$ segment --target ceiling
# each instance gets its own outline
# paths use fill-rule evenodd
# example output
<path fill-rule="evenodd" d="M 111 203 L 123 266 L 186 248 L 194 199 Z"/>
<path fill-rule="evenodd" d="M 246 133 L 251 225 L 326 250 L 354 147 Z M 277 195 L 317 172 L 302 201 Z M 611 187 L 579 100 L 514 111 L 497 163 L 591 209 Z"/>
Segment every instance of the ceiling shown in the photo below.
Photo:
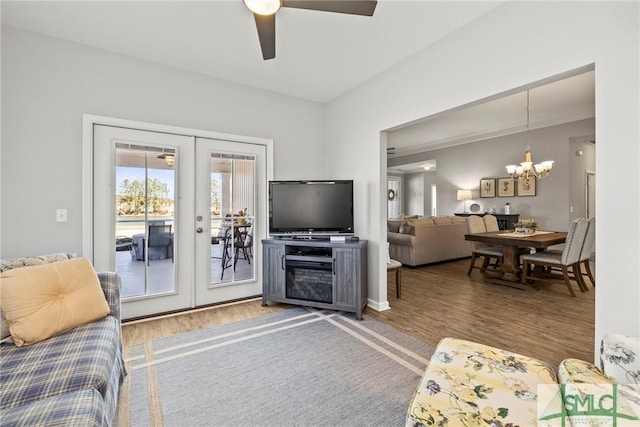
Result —
<path fill-rule="evenodd" d="M 240 0 L 177 1 L 14 1 L 2 0 L 1 23 L 64 39 L 247 85 L 319 102 L 328 102 L 433 43 L 499 5 L 503 1 L 431 1 L 379 0 L 373 17 L 286 8 L 279 9 L 276 16 L 276 59 L 263 61 L 253 15 Z"/>
<path fill-rule="evenodd" d="M 388 132 L 387 146 L 393 148 L 389 153 L 389 158 L 400 157 L 436 149 L 527 131 L 527 91 L 518 88 L 515 93 L 499 94 L 487 100 L 482 100 L 431 116 L 399 127 Z M 580 73 L 548 82 L 533 84 L 529 89 L 529 122 L 528 126 L 531 130 L 595 117 L 595 71 L 581 71 Z M 434 160 L 428 160 L 421 162 L 410 162 L 393 166 L 390 170 L 398 172 L 416 172 L 428 165 L 433 172 L 437 166 Z"/>
<path fill-rule="evenodd" d="M 504 1 L 379 0 L 373 17 L 368 17 L 286 8 L 277 11 L 276 28 L 276 59 L 263 61 L 253 16 L 241 0 L 159 1 L 19 1 L 1 0 L 1 23 L 27 30 L 246 85 L 318 102 L 329 102 L 493 9 Z M 511 93 L 501 94 L 393 129 L 388 135 L 388 147 L 395 147 L 395 157 L 522 131 L 526 129 L 526 93 L 520 88 Z M 530 92 L 531 129 L 595 116 L 593 71 L 533 87 Z M 417 164 L 404 167 L 414 170 L 425 165 Z"/>

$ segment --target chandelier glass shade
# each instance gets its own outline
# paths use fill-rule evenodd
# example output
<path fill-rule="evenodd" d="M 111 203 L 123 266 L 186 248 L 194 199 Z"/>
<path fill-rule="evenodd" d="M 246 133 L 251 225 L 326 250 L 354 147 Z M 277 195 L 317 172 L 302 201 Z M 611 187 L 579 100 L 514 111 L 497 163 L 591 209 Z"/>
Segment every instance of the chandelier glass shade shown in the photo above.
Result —
<path fill-rule="evenodd" d="M 547 177 L 552 169 L 553 161 L 548 160 L 537 164 L 533 164 L 530 145 L 527 145 L 525 153 L 525 160 L 518 165 L 507 165 L 506 168 L 507 172 L 513 179 L 527 181 L 530 179 L 542 179 Z M 529 139 L 530 112 L 529 107 L 530 102 L 529 95 L 529 90 L 527 90 L 527 107 L 526 130 L 526 135 L 528 141 Z"/>

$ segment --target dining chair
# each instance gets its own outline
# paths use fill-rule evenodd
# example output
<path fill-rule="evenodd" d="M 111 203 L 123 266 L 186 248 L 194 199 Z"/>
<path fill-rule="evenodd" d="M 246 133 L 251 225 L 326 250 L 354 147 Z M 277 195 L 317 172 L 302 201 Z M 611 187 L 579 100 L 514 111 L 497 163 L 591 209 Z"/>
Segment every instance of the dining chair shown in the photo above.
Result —
<path fill-rule="evenodd" d="M 584 243 L 581 251 L 579 267 L 581 271 L 581 265 L 584 265 L 586 274 L 589 279 L 595 288 L 595 279 L 593 274 L 591 270 L 590 263 L 592 259 L 595 243 L 595 218 L 592 218 L 587 221 L 589 222 Z"/>
<path fill-rule="evenodd" d="M 595 242 L 595 218 L 587 219 L 588 223 L 586 234 L 580 255 L 580 258 L 578 266 L 580 270 L 580 274 L 582 279 L 582 284 L 584 285 L 583 290 L 589 290 L 583 277 L 586 275 L 589 279 L 595 288 L 595 279 L 592 273 L 590 263 L 592 259 Z M 558 250 L 552 250 L 549 252 L 562 252 Z M 584 266 L 584 273 L 582 270 L 582 266 Z"/>
<path fill-rule="evenodd" d="M 173 246 L 172 225 L 166 225 L 150 224 L 148 236 L 149 241 L 148 244 L 149 252 L 146 257 L 148 266 L 150 261 L 150 249 L 153 247 L 164 247 L 166 252 L 166 258 L 171 257 L 172 262 L 174 261 Z"/>
<path fill-rule="evenodd" d="M 224 274 L 227 269 L 232 266 L 232 252 L 234 243 L 233 240 L 233 236 L 234 230 L 230 223 L 227 225 L 223 225 L 221 231 L 222 237 L 221 241 L 222 245 L 221 268 L 221 276 L 220 280 L 223 280 Z"/>
<path fill-rule="evenodd" d="M 496 216 L 489 214 L 487 214 L 482 217 L 485 225 L 486 231 L 489 232 L 499 231 L 500 230 L 497 218 Z"/>
<path fill-rule="evenodd" d="M 243 257 L 250 265 L 251 263 L 250 258 L 252 257 L 253 237 L 253 227 L 250 227 L 248 231 L 245 232 L 239 231 L 236 232 L 235 246 L 235 251 L 234 270 L 237 262 L 240 257 L 240 252 L 242 252 Z"/>
<path fill-rule="evenodd" d="M 523 263 L 522 276 L 522 283 L 527 283 L 528 280 L 542 280 L 549 278 L 562 278 L 568 289 L 572 297 L 577 297 L 571 284 L 571 279 L 575 280 L 582 292 L 586 291 L 587 289 L 581 274 L 579 265 L 582 248 L 585 242 L 589 221 L 583 218 L 578 218 L 571 222 L 568 230 L 564 248 L 562 252 L 554 251 L 545 251 L 522 255 L 521 259 Z M 551 271 L 545 274 L 538 276 L 531 275 L 530 270 L 532 265 L 539 267 L 548 267 Z M 553 273 L 552 270 L 561 270 L 562 274 L 560 277 Z"/>
<path fill-rule="evenodd" d="M 491 247 L 487 244 L 480 242 L 471 241 L 472 251 L 471 260 L 467 275 L 470 275 L 473 269 L 476 268 L 485 271 L 490 267 L 494 269 L 498 268 L 502 262 L 503 258 L 502 248 L 496 247 Z M 470 234 L 483 233 L 487 231 L 483 217 L 475 215 L 471 215 L 466 218 L 467 233 Z M 476 266 L 476 258 L 482 257 L 482 263 L 480 267 Z"/>

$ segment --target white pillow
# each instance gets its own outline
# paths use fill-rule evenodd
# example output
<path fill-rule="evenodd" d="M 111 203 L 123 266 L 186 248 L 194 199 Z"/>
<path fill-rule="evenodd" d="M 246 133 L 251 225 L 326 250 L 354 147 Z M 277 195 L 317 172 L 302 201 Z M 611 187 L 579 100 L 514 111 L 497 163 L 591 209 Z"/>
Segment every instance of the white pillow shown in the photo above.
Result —
<path fill-rule="evenodd" d="M 606 334 L 602 341 L 600 354 L 602 369 L 606 375 L 615 379 L 618 384 L 627 384 L 639 391 L 640 391 L 640 339 L 619 334 Z"/>

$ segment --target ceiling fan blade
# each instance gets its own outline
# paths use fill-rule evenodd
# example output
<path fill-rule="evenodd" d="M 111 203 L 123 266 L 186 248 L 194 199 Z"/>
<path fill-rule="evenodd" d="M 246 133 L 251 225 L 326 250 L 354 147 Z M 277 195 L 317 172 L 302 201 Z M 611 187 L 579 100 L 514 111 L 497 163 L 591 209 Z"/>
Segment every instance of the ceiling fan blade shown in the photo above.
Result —
<path fill-rule="evenodd" d="M 262 52 L 263 59 L 266 60 L 275 58 L 275 14 L 271 15 L 259 15 L 254 13 L 254 17 Z"/>
<path fill-rule="evenodd" d="M 367 16 L 372 16 L 377 5 L 377 1 L 361 0 L 282 0 L 282 7 L 296 8 L 339 13 L 351 14 Z"/>

